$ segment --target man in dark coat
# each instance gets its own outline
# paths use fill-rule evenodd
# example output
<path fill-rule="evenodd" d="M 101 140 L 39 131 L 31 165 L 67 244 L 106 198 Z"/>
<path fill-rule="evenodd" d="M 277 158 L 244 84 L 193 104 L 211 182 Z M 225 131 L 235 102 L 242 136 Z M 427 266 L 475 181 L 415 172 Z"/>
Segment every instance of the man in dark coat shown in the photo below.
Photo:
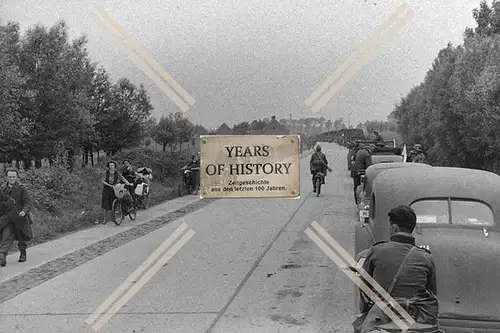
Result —
<path fill-rule="evenodd" d="M 367 169 L 371 164 L 371 154 L 374 148 L 373 144 L 363 148 L 359 150 L 356 154 L 355 160 L 351 170 L 351 174 L 353 178 L 354 192 L 355 203 L 358 204 L 358 200 L 356 191 L 358 186 L 361 185 L 361 175 L 358 173 Z"/>
<path fill-rule="evenodd" d="M 410 206 L 401 205 L 389 211 L 390 235 L 390 242 L 382 241 L 374 244 L 369 251 L 362 267 L 397 303 L 408 305 L 407 312 L 418 324 L 437 326 L 438 307 L 436 273 L 435 263 L 429 249 L 420 248 L 415 245 L 415 239 L 412 234 L 416 225 L 416 214 Z M 378 321 L 381 324 L 392 321 L 382 312 L 362 293 L 361 302 L 361 311 L 366 314 L 371 311 L 370 315 L 366 317 L 363 331 L 369 331 L 366 326 L 372 325 Z"/>
<path fill-rule="evenodd" d="M 1 190 L 4 195 L 10 198 L 12 205 L 7 215 L 10 217 L 10 222 L 1 230 L 0 251 L 0 266 L 6 266 L 6 256 L 13 244 L 14 239 L 18 241 L 18 246 L 20 253 L 19 262 L 25 262 L 27 259 L 26 249 L 27 251 L 27 242 L 33 238 L 30 224 L 29 215 L 31 207 L 31 199 L 26 187 L 19 182 L 17 169 L 10 168 L 6 172 L 8 183 L 3 186 Z"/>

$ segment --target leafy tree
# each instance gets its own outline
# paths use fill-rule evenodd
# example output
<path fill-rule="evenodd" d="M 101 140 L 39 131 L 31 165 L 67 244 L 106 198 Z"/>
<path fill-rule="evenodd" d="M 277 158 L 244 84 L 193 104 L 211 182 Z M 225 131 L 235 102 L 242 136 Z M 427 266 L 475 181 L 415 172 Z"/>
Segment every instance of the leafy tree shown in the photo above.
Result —
<path fill-rule="evenodd" d="M 244 135 L 249 134 L 250 130 L 252 129 L 250 123 L 248 122 L 242 122 L 233 126 L 232 130 L 235 135 Z"/>
<path fill-rule="evenodd" d="M 176 129 L 174 118 L 171 112 L 166 118 L 163 114 L 155 128 L 154 133 L 154 139 L 163 146 L 163 151 L 165 151 L 167 146 L 173 144 L 176 140 L 177 132 L 176 134 L 177 127 Z"/>
<path fill-rule="evenodd" d="M 15 158 L 22 159 L 27 156 L 27 151 L 29 144 L 33 122 L 22 115 L 23 104 L 33 96 L 33 90 L 25 89 L 27 78 L 21 74 L 19 66 L 18 57 L 20 50 L 20 40 L 19 25 L 15 23 L 10 23 L 5 26 L 0 26 L 0 60 L 0 116 L 2 119 L 2 124 L 0 127 L 0 160 L 9 162 Z"/>

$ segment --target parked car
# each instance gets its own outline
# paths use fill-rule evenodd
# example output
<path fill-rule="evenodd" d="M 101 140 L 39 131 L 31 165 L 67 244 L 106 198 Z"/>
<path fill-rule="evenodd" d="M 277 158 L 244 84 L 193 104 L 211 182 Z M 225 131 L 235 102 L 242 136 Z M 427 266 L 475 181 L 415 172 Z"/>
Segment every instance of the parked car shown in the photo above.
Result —
<path fill-rule="evenodd" d="M 370 217 L 364 227 L 356 229 L 355 255 L 358 261 L 366 257 L 367 251 L 374 242 L 389 239 L 388 211 L 401 204 L 412 206 L 417 215 L 417 226 L 414 233 L 417 245 L 425 247 L 430 250 L 436 263 L 439 306 L 439 323 L 444 332 L 500 332 L 500 284 L 498 280 L 500 273 L 500 176 L 487 171 L 463 168 L 441 167 L 423 168 L 400 168 L 380 173 L 374 180 L 370 210 Z M 355 302 L 359 301 L 359 290 L 355 294 Z"/>
<path fill-rule="evenodd" d="M 391 172 L 388 170 L 399 168 L 424 167 L 431 168 L 431 166 L 426 164 L 418 163 L 395 162 L 393 163 L 384 163 L 376 164 L 372 165 L 366 169 L 365 174 L 361 177 L 362 183 L 356 191 L 359 203 L 357 207 L 358 211 L 358 215 L 362 224 L 365 220 L 369 218 L 369 211 L 372 193 L 373 182 L 380 173 L 386 171 Z"/>
<path fill-rule="evenodd" d="M 394 140 L 385 141 L 386 145 L 385 147 L 376 147 L 372 152 L 372 164 L 384 163 L 393 162 L 402 162 L 404 157 L 402 155 L 402 148 L 394 147 Z M 347 157 L 348 170 L 351 170 L 357 152 L 364 147 L 371 144 L 375 144 L 376 142 L 372 140 L 357 140 L 349 145 L 349 151 Z"/>

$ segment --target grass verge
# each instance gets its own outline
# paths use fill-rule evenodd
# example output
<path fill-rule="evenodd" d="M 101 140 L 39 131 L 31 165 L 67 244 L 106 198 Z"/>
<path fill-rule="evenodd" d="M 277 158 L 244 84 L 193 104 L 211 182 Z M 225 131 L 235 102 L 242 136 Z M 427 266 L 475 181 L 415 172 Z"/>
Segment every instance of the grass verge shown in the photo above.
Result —
<path fill-rule="evenodd" d="M 19 174 L 21 182 L 26 185 L 33 202 L 33 211 L 35 222 L 32 226 L 34 237 L 29 243 L 29 247 L 47 242 L 81 230 L 95 226 L 97 221 L 103 221 L 103 212 L 101 208 L 102 191 L 103 187 L 102 180 L 106 170 L 107 159 L 96 165 L 83 167 L 77 165 L 71 174 L 63 164 L 56 164 L 26 171 L 20 169 Z M 147 166 L 153 169 L 153 182 L 150 193 L 149 206 L 155 205 L 179 196 L 180 176 L 178 165 L 184 163 L 185 156 L 173 155 L 146 149 L 136 149 L 123 152 L 112 158 L 120 164 L 125 159 L 129 159 L 135 167 Z M 10 252 L 17 251 L 17 246 L 13 246 Z"/>

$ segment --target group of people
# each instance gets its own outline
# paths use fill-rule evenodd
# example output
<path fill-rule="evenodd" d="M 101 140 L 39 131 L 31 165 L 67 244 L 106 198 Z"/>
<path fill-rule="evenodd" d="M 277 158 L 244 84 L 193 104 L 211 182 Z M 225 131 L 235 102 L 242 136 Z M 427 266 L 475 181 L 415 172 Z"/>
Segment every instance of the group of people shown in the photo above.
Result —
<path fill-rule="evenodd" d="M 152 175 L 146 168 L 141 168 L 146 170 L 144 173 L 140 173 L 134 168 L 129 160 L 125 159 L 123 162 L 123 166 L 121 170 L 118 170 L 117 162 L 112 160 L 107 163 L 107 169 L 102 181 L 104 185 L 102 193 L 102 199 L 101 206 L 104 212 L 103 224 L 106 224 L 113 208 L 112 207 L 114 199 L 116 198 L 114 190 L 114 186 L 120 183 L 125 184 L 125 188 L 130 194 L 132 200 L 136 200 L 135 190 L 137 186 L 137 180 L 145 181 L 150 187 L 151 183 Z"/>
<path fill-rule="evenodd" d="M 376 137 L 375 144 L 371 144 L 364 147 L 358 150 L 354 158 L 354 162 L 351 168 L 351 176 L 353 179 L 353 186 L 354 196 L 356 204 L 358 204 L 357 188 L 361 183 L 361 173 L 364 171 L 372 164 L 371 157 L 374 149 L 385 146 L 385 141 L 375 131 Z M 405 162 L 420 163 L 426 163 L 426 158 L 421 144 L 415 144 L 413 148 L 408 155 Z"/>
<path fill-rule="evenodd" d="M 435 264 L 432 255 L 428 249 L 420 248 L 416 246 L 413 234 L 417 220 L 415 212 L 410 206 L 398 206 L 391 210 L 388 215 L 390 231 L 390 240 L 376 243 L 370 248 L 362 266 L 363 270 L 367 273 L 402 306 L 415 321 L 417 332 L 419 327 L 427 331 L 430 327 L 435 328 L 435 332 L 441 332 L 438 327 L 438 306 L 436 272 Z M 379 326 L 393 321 L 366 295 L 360 290 L 361 314 L 352 324 L 356 333 L 376 332 Z M 378 133 L 375 133 L 375 144 L 358 150 L 352 172 L 354 180 L 354 190 L 361 183 L 358 171 L 367 169 L 371 164 L 371 154 L 375 147 L 385 146 L 385 142 Z M 313 177 L 313 189 L 314 187 L 314 175 L 318 172 L 326 173 L 329 168 L 325 154 L 321 150 L 321 146 L 318 145 L 310 160 L 310 170 Z M 426 159 L 421 145 L 417 144 L 410 154 L 410 161 L 422 163 Z"/>
<path fill-rule="evenodd" d="M 20 252 L 19 262 L 25 262 L 27 259 L 27 242 L 33 238 L 33 234 L 31 228 L 33 221 L 33 216 L 31 212 L 32 202 L 27 187 L 20 183 L 17 169 L 10 168 L 6 170 L 7 183 L 0 188 L 0 267 L 4 267 L 7 263 L 6 258 L 8 253 L 12 247 L 15 239 L 18 243 L 18 247 Z"/>

